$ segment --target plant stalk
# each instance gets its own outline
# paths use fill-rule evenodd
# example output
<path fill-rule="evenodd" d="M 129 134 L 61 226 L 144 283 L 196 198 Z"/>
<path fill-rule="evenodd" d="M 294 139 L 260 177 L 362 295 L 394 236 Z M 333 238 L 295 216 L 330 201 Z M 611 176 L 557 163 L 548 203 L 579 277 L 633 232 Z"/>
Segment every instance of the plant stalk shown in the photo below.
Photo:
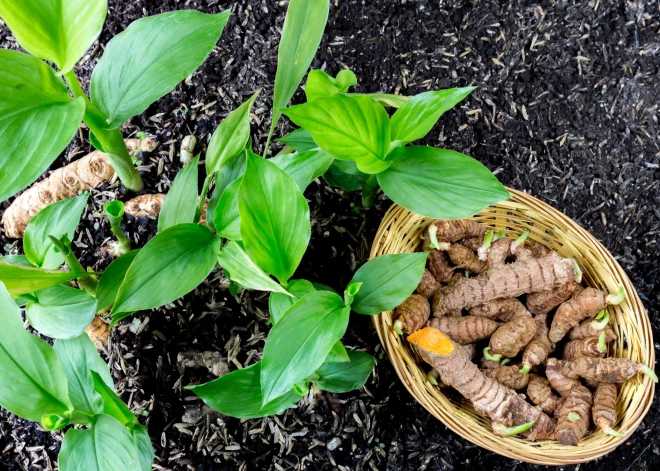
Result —
<path fill-rule="evenodd" d="M 77 277 L 78 282 L 82 288 L 93 295 L 96 291 L 98 284 L 97 280 L 91 275 L 83 275 L 87 272 L 75 255 L 71 249 L 70 246 L 53 236 L 48 236 L 51 241 L 64 256 L 66 263 L 73 272 L 77 273 L 81 273 L 81 275 Z"/>
<path fill-rule="evenodd" d="M 107 155 L 108 159 L 125 187 L 131 191 L 138 192 L 142 190 L 144 186 L 141 176 L 133 164 L 131 157 L 119 128 L 115 129 L 107 129 L 105 119 L 100 112 L 87 96 L 81 86 L 75 74 L 74 69 L 63 75 L 66 81 L 70 90 L 74 97 L 82 97 L 85 102 L 85 112 L 83 120 L 88 127 L 90 131 L 96 138 L 103 148 L 103 152 Z"/>

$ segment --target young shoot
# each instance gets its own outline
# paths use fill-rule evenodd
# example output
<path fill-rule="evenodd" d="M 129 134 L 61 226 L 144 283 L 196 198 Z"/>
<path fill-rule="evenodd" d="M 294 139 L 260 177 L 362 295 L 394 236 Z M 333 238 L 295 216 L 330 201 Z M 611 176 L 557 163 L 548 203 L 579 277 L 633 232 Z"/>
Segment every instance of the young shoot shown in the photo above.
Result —
<path fill-rule="evenodd" d="M 599 336 L 598 346 L 598 350 L 602 353 L 606 353 L 608 349 L 608 347 L 606 341 L 606 332 L 603 330 Z"/>
<path fill-rule="evenodd" d="M 478 253 L 479 259 L 483 261 L 487 260 L 489 250 L 494 239 L 494 230 L 490 230 L 486 232 L 482 246 L 478 248 Z"/>
<path fill-rule="evenodd" d="M 348 286 L 344 293 L 344 301 L 346 306 L 350 306 L 353 302 L 355 297 L 358 293 L 362 285 L 361 281 L 360 283 L 353 283 Z"/>
<path fill-rule="evenodd" d="M 394 322 L 393 327 L 394 332 L 398 334 L 399 335 L 403 335 L 403 331 L 402 330 L 403 324 L 401 320 L 398 320 Z"/>
<path fill-rule="evenodd" d="M 106 203 L 104 206 L 104 210 L 111 226 L 111 230 L 117 239 L 117 242 L 112 244 L 111 251 L 113 256 L 118 257 L 130 251 L 131 249 L 131 242 L 121 229 L 121 224 L 124 214 L 124 203 L 120 201 L 116 200 Z"/>
<path fill-rule="evenodd" d="M 531 429 L 535 422 L 533 421 L 527 423 L 512 427 L 508 427 L 501 423 L 495 424 L 493 427 L 494 432 L 498 435 L 506 437 L 514 436 L 525 432 Z"/>
<path fill-rule="evenodd" d="M 616 305 L 620 304 L 624 301 L 625 297 L 625 291 L 623 286 L 619 285 L 617 294 L 609 294 L 606 298 L 606 300 L 607 304 L 612 305 Z"/>
<path fill-rule="evenodd" d="M 619 438 L 623 438 L 624 436 L 623 434 L 609 427 L 603 430 L 605 434 Z"/>
<path fill-rule="evenodd" d="M 581 419 L 579 414 L 575 413 L 576 412 L 572 412 L 567 415 L 568 420 L 575 422 L 579 421 Z"/>
<path fill-rule="evenodd" d="M 429 234 L 429 242 L 431 247 L 437 250 L 440 250 L 439 241 L 438 243 L 437 234 L 438 229 L 436 225 L 431 225 L 428 230 Z"/>
<path fill-rule="evenodd" d="M 483 354 L 484 358 L 489 361 L 500 362 L 502 359 L 502 354 L 496 354 L 494 355 L 490 353 L 490 347 L 485 347 L 483 350 Z"/>

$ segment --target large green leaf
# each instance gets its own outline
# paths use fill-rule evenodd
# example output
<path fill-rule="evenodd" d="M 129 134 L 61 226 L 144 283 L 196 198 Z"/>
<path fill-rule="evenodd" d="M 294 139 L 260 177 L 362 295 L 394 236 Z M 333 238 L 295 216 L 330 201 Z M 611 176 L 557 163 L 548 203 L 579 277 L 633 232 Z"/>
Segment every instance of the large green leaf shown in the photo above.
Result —
<path fill-rule="evenodd" d="M 241 183 L 241 179 L 237 179 L 230 183 L 222 194 L 216 206 L 213 221 L 214 225 L 219 236 L 225 238 L 232 240 L 241 240 L 240 225 L 240 217 L 238 203 L 238 193 Z"/>
<path fill-rule="evenodd" d="M 66 433 L 59 456 L 60 471 L 137 471 L 140 466 L 136 446 L 130 431 L 114 418 L 108 415 L 102 414 L 95 417 L 94 422 L 88 430 L 71 429 Z"/>
<path fill-rule="evenodd" d="M 262 291 L 271 291 L 279 293 L 286 297 L 290 297 L 288 292 L 274 280 L 267 275 L 249 256 L 241 246 L 236 242 L 232 241 L 221 250 L 218 256 L 219 263 L 229 272 L 231 280 L 236 282 L 249 289 L 256 289 Z"/>
<path fill-rule="evenodd" d="M 278 52 L 278 64 L 274 88 L 272 130 L 281 116 L 281 109 L 287 106 L 306 73 L 320 44 L 329 13 L 329 0 L 290 0 L 282 31 L 282 35 Z"/>
<path fill-rule="evenodd" d="M 94 318 L 96 312 L 97 302 L 95 298 L 85 291 L 62 285 L 58 285 L 31 293 L 37 299 L 28 303 L 26 307 L 26 317 L 32 326 L 43 335 L 57 339 L 68 339 L 79 335 L 84 332 Z"/>
<path fill-rule="evenodd" d="M 342 363 L 350 361 L 348 353 L 341 341 L 336 342 L 333 346 L 331 350 L 324 360 L 324 364 L 338 363 Z"/>
<path fill-rule="evenodd" d="M 369 179 L 370 175 L 362 172 L 358 169 L 354 161 L 348 161 L 334 160 L 328 169 L 324 174 L 323 177 L 329 185 L 339 187 L 349 191 L 355 191 L 363 187 Z"/>
<path fill-rule="evenodd" d="M 82 274 L 81 273 L 69 271 L 49 270 L 10 263 L 0 259 L 0 281 L 4 284 L 10 295 L 15 296 L 30 293 L 69 281 Z"/>
<path fill-rule="evenodd" d="M 265 271 L 276 276 L 280 282 L 286 282 L 293 274 L 307 248 L 311 233 L 308 204 L 295 182 L 289 175 L 274 164 L 248 152 L 246 169 L 239 191 L 240 230 L 246 251 L 255 262 Z"/>
<path fill-rule="evenodd" d="M 198 196 L 198 170 L 199 156 L 196 157 L 185 165 L 175 178 L 170 189 L 167 194 L 158 217 L 158 233 L 178 224 L 191 223 L 194 221 Z"/>
<path fill-rule="evenodd" d="M 216 173 L 215 180 L 215 186 L 207 208 L 207 222 L 211 228 L 215 228 L 214 221 L 215 210 L 222 195 L 228 186 L 233 182 L 242 177 L 245 171 L 246 163 L 246 151 L 242 151 L 238 155 L 223 160 L 220 165 L 220 170 Z"/>
<path fill-rule="evenodd" d="M 250 114 L 253 104 L 259 94 L 258 90 L 251 98 L 229 114 L 216 129 L 213 134 L 207 150 L 205 163 L 207 172 L 209 175 L 218 171 L 224 166 L 226 161 L 235 157 L 243 151 L 250 136 Z"/>
<path fill-rule="evenodd" d="M 344 334 L 347 328 L 350 310 L 337 294 L 326 291 L 320 291 L 306 295 L 293 305 L 271 330 L 265 345 L 262 363 L 261 382 L 264 404 L 291 390 L 298 383 L 306 379 L 320 367 L 335 344 Z"/>
<path fill-rule="evenodd" d="M 302 398 L 291 388 L 281 396 L 264 405 L 262 399 L 262 390 L 260 381 L 262 361 L 246 368 L 234 371 L 215 380 L 198 386 L 189 386 L 185 387 L 197 395 L 210 407 L 226 415 L 243 419 L 257 418 L 280 413 L 295 404 Z"/>
<path fill-rule="evenodd" d="M 57 340 L 53 347 L 64 369 L 68 383 L 69 397 L 76 411 L 91 415 L 95 415 L 103 412 L 103 399 L 99 393 L 95 391 L 91 371 L 100 370 L 104 373 L 106 380 L 112 382 L 107 366 L 100 357 L 94 345 L 87 334 L 83 333 L 77 337 L 66 340 Z"/>
<path fill-rule="evenodd" d="M 364 352 L 354 351 L 348 351 L 349 361 L 340 363 L 334 362 L 326 362 L 315 372 L 320 378 L 313 380 L 320 389 L 335 393 L 344 393 L 363 387 L 374 368 L 374 358 L 370 355 Z"/>
<path fill-rule="evenodd" d="M 504 187 L 488 169 L 476 160 L 460 153 L 450 150 L 419 146 L 397 147 L 391 154 L 392 166 L 382 173 L 378 174 L 378 181 L 386 195 L 398 204 L 411 211 L 424 216 L 441 219 L 462 219 L 473 215 L 490 205 L 508 198 L 509 194 Z"/>
<path fill-rule="evenodd" d="M 139 249 L 127 253 L 116 259 L 111 263 L 103 273 L 100 280 L 96 291 L 97 305 L 97 310 L 102 311 L 109 307 L 114 303 L 127 271 L 135 258 L 139 252 Z"/>
<path fill-rule="evenodd" d="M 272 325 L 277 324 L 287 310 L 300 299 L 304 296 L 308 294 L 316 291 L 311 282 L 303 279 L 293 280 L 289 281 L 288 291 L 290 295 L 274 292 L 269 296 L 269 304 L 270 320 Z"/>
<path fill-rule="evenodd" d="M 64 73 L 69 72 L 101 33 L 107 10 L 107 0 L 1 0 L 0 5 L 0 16 L 9 27 L 23 49 L 36 56 L 54 63 Z"/>
<path fill-rule="evenodd" d="M 44 415 L 53 415 L 66 416 L 74 409 L 69 399 L 66 376 L 59 359 L 50 345 L 26 331 L 23 326 L 20 311 L 4 286 L 0 282 L 0 356 L 0 406 L 21 417 L 38 423 Z"/>
<path fill-rule="evenodd" d="M 371 315 L 393 309 L 404 301 L 416 288 L 423 274 L 428 252 L 381 255 L 369 261 L 360 267 L 349 284 L 362 283 L 358 292 L 355 296 L 351 307 L 355 312 Z"/>
<path fill-rule="evenodd" d="M 299 126 L 309 131 L 315 141 L 321 148 L 340 160 L 352 160 L 356 162 L 359 169 L 366 173 L 378 173 L 387 168 L 391 163 L 383 160 L 388 153 L 390 144 L 390 122 L 387 113 L 383 107 L 368 97 L 354 97 L 338 93 L 330 96 L 318 98 L 312 101 L 285 109 L 283 113 Z"/>
<path fill-rule="evenodd" d="M 88 193 L 80 196 L 56 202 L 51 204 L 37 213 L 28 223 L 24 236 L 24 250 L 27 257 L 34 266 L 50 269 L 59 268 L 64 262 L 64 257 L 59 251 L 55 252 L 55 247 L 48 236 L 51 235 L 58 239 L 65 235 L 72 240 L 88 199 Z"/>
<path fill-rule="evenodd" d="M 164 305 L 177 299 L 195 289 L 209 274 L 216 264 L 216 257 L 220 247 L 220 240 L 205 226 L 197 224 L 182 224 L 170 228 L 158 234 L 141 249 L 128 269 L 112 310 L 112 314 L 150 309 Z"/>
<path fill-rule="evenodd" d="M 138 459 L 140 467 L 140 471 L 152 471 L 152 465 L 155 455 L 151 440 L 146 427 L 139 424 L 133 425 L 132 434 L 138 455 Z"/>
<path fill-rule="evenodd" d="M 403 145 L 423 137 L 430 131 L 442 114 L 451 109 L 471 93 L 477 87 L 467 87 L 425 92 L 412 97 L 395 112 L 391 119 L 392 139 Z"/>
<path fill-rule="evenodd" d="M 77 130 L 85 112 L 85 104 L 82 98 L 71 99 L 63 82 L 46 63 L 34 57 L 15 51 L 0 49 L 0 201 L 3 201 L 28 185 L 41 175 L 66 147 Z M 3 0 L 2 5 L 10 3 Z"/>
<path fill-rule="evenodd" d="M 283 170 L 293 178 L 301 191 L 304 192 L 308 185 L 317 178 L 326 172 L 334 160 L 332 156 L 326 152 L 320 149 L 316 149 L 310 151 L 299 153 L 279 155 L 268 160 L 275 164 Z"/>
<path fill-rule="evenodd" d="M 92 75 L 91 86 L 91 99 L 107 120 L 108 128 L 116 129 L 132 117 L 145 111 L 149 105 L 172 90 L 176 85 L 195 71 L 207 57 L 218 40 L 227 22 L 230 10 L 212 15 L 192 10 L 180 10 L 140 19 L 130 24 L 127 29 L 113 38 L 108 44 Z"/>

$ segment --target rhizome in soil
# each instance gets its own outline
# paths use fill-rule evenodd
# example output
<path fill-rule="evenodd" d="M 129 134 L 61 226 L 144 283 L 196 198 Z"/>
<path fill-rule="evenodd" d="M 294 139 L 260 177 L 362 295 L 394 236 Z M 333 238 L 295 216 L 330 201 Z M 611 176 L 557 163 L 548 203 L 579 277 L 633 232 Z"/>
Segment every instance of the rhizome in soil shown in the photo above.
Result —
<path fill-rule="evenodd" d="M 375 0 L 332 0 L 328 27 L 313 66 L 335 74 L 346 66 L 358 76 L 358 91 L 414 94 L 427 90 L 472 85 L 480 87 L 456 109 L 447 113 L 423 143 L 450 148 L 477 158 L 495 172 L 504 184 L 534 194 L 580 223 L 602 241 L 628 273 L 649 310 L 655 336 L 660 339 L 660 277 L 657 266 L 660 217 L 658 122 L 658 9 L 653 2 L 564 1 L 498 2 Z M 257 361 L 267 333 L 267 295 L 246 291 L 235 298 L 227 291 L 227 280 L 219 270 L 194 292 L 166 307 L 127 318 L 115 329 L 108 358 L 121 395 L 148 427 L 156 452 L 155 469 L 193 470 L 371 469 L 375 470 L 532 469 L 530 465 L 502 458 L 458 437 L 419 406 L 400 383 L 382 349 L 367 316 L 353 315 L 345 343 L 376 355 L 376 371 L 363 390 L 341 395 L 322 393 L 306 397 L 297 408 L 276 417 L 243 421 L 209 412 L 197 397 L 181 388 L 214 378 L 204 369 L 180 370 L 176 360 L 180 351 L 220 351 L 232 369 Z M 214 12 L 233 7 L 233 16 L 211 56 L 195 74 L 123 129 L 126 136 L 141 130 L 161 141 L 156 153 L 141 158 L 147 192 L 166 192 L 180 167 L 178 148 L 184 135 L 195 134 L 202 151 L 218 123 L 256 90 L 264 87 L 253 112 L 253 139 L 262 146 L 266 139 L 279 36 L 287 3 L 272 0 L 208 1 L 143 1 L 111 0 L 104 31 L 77 71 L 85 84 L 107 41 L 140 17 L 182 8 Z M 380 194 L 373 209 L 363 210 L 359 194 L 347 194 L 318 181 L 305 191 L 312 212 L 312 242 L 297 275 L 338 288 L 345 285 L 354 270 L 366 260 L 373 236 L 390 201 Z M 0 416 L 0 466 L 13 470 L 53 469 L 61 437 L 1 411 Z M 660 464 L 658 399 L 636 433 L 614 452 L 579 469 L 649 469 Z M 76 251 L 86 264 L 101 269 L 110 262 L 103 245 L 112 237 L 101 210 L 105 200 L 129 197 L 117 183 L 94 192 L 75 241 Z M 156 231 L 155 221 L 128 221 L 126 226 L 136 246 L 142 246 Z M 52 168 L 57 168 L 91 150 L 83 129 Z M 0 47 L 18 48 L 7 28 L 0 25 Z M 20 251 L 20 242 L 2 238 L 3 254 Z M 279 136 L 292 129 L 285 121 L 279 127 Z"/>

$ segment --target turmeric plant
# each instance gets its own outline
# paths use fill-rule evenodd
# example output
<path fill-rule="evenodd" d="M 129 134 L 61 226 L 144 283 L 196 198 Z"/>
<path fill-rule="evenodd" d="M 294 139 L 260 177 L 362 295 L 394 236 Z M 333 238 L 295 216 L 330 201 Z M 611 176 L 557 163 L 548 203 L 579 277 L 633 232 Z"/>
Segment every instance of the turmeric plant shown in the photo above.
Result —
<path fill-rule="evenodd" d="M 150 471 L 154 453 L 148 433 L 117 395 L 110 372 L 86 334 L 55 342 L 54 347 L 24 330 L 20 312 L 4 285 L 0 282 L 0 321 L 3 327 L 0 331 L 0 405 L 18 416 L 41 424 L 44 429 L 52 431 L 76 424 L 88 427 L 84 429 L 69 429 L 65 434 L 58 460 L 61 471 L 100 470 Z M 100 443 L 97 437 L 103 437 Z"/>
<path fill-rule="evenodd" d="M 28 54 L 11 50 L 0 50 L 0 138 L 0 200 L 4 201 L 31 183 L 42 174 L 65 148 L 83 121 L 90 130 L 89 138 L 94 147 L 105 154 L 120 179 L 129 190 L 138 191 L 143 187 L 142 179 L 133 164 L 119 128 L 132 117 L 145 111 L 149 105 L 170 91 L 202 63 L 220 37 L 229 16 L 229 11 L 211 15 L 189 10 L 176 11 L 137 20 L 109 42 L 92 75 L 89 96 L 84 92 L 73 68 L 101 33 L 107 10 L 107 0 L 56 0 L 46 4 L 39 0 L 10 1 L 2 0 L 0 4 L 0 16 Z M 74 173 L 82 175 L 87 170 L 80 163 Z M 45 61 L 51 62 L 58 68 L 55 72 Z M 47 187 L 57 196 L 55 185 Z"/>

